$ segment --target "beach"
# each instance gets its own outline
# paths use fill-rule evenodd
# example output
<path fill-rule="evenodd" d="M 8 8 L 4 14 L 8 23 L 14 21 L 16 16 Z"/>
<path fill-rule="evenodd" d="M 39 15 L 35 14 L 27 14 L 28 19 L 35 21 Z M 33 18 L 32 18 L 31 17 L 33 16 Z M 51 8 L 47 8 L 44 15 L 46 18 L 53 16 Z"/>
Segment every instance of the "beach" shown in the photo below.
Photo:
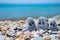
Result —
<path fill-rule="evenodd" d="M 7 40 L 25 40 L 26 38 L 29 38 L 31 35 L 32 37 L 38 37 L 35 40 L 38 40 L 38 38 L 42 40 L 50 40 L 50 36 L 52 36 L 52 35 L 49 36 L 49 35 L 46 34 L 46 35 L 44 35 L 44 37 L 41 38 L 41 37 L 39 37 L 38 35 L 34 34 L 35 32 L 33 31 L 33 32 L 28 32 L 24 34 L 22 31 L 19 32 L 19 31 L 18 32 L 15 32 L 16 35 L 16 37 L 11 37 L 8 35 L 9 34 L 9 31 L 8 30 L 13 27 L 16 26 L 16 27 L 21 27 L 22 29 L 23 25 L 24 25 L 27 19 L 27 18 L 20 18 L 20 19 L 2 19 L 2 20 L 0 20 L 0 30 L 1 30 L 1 32 L 6 33 L 3 35 Z M 38 18 L 33 18 L 36 21 L 38 20 Z M 49 19 L 49 18 L 46 19 L 50 20 L 51 18 Z M 49 39 L 47 39 L 47 37 L 49 37 Z M 11 30 L 13 30 L 11 29 Z M 13 35 L 13 34 L 12 34 Z M 53 35 L 54 36 L 54 35 Z M 34 39 L 34 38 L 33 38 Z M 45 39 L 46 38 L 46 39 Z M 53 39 L 52 40 L 53 40 Z"/>

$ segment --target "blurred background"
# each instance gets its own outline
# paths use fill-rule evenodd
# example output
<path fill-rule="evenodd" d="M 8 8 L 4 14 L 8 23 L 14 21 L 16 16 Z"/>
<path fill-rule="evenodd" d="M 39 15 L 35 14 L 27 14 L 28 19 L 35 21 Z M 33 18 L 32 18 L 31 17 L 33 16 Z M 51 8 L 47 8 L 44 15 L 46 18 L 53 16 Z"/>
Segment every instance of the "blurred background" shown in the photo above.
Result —
<path fill-rule="evenodd" d="M 5 19 L 3 18 L 7 19 L 14 18 L 19 18 L 32 17 L 37 17 L 44 16 L 50 18 L 48 17 L 53 17 L 57 15 L 60 15 L 60 0 L 0 0 L 0 19 Z"/>

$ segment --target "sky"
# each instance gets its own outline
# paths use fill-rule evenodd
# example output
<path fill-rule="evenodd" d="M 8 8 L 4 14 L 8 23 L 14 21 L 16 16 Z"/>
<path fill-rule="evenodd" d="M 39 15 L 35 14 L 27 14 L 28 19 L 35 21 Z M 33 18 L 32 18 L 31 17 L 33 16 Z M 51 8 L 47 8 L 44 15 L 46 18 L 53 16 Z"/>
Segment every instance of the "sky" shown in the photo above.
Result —
<path fill-rule="evenodd" d="M 60 0 L 0 0 L 0 3 L 19 3 L 17 4 L 26 3 L 60 3 Z"/>

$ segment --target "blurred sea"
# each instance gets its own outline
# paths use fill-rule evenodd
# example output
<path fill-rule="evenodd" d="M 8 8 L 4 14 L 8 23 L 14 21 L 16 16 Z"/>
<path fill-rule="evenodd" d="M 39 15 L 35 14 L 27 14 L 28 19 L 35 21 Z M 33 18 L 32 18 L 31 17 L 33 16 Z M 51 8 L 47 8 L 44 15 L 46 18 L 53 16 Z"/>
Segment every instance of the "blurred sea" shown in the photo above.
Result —
<path fill-rule="evenodd" d="M 31 17 L 38 17 L 42 16 L 49 17 L 53 17 L 57 15 L 60 15 L 60 4 L 0 4 L 0 19 L 7 18 L 5 19 L 14 18 L 18 18 Z"/>

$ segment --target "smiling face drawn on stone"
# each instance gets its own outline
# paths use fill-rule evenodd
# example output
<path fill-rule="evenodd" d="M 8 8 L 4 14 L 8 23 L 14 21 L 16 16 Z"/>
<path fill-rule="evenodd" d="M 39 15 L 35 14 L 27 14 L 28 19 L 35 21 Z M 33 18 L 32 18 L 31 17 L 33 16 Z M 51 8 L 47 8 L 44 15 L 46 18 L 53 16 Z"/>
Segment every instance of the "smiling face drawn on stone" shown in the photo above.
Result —
<path fill-rule="evenodd" d="M 38 19 L 37 26 L 38 28 L 43 29 L 47 29 L 47 19 L 45 17 L 41 17 Z"/>
<path fill-rule="evenodd" d="M 34 21 L 30 16 L 27 20 L 27 25 L 29 30 L 33 30 L 36 29 L 36 26 Z"/>
<path fill-rule="evenodd" d="M 58 29 L 57 30 L 57 25 L 55 20 L 51 20 L 53 21 L 50 21 L 50 27 L 49 25 L 50 29 L 50 30 L 57 31 Z"/>
<path fill-rule="evenodd" d="M 27 20 L 28 26 L 31 27 L 35 26 L 35 23 L 33 19 L 29 17 Z"/>
<path fill-rule="evenodd" d="M 53 20 L 51 23 L 50 21 L 50 26 L 53 26 L 53 28 L 56 24 L 55 20 L 54 22 Z"/>
<path fill-rule="evenodd" d="M 33 20 L 28 20 L 28 25 L 31 27 L 33 27 L 35 24 Z"/>
<path fill-rule="evenodd" d="M 38 24 L 41 25 L 45 25 L 45 20 L 44 19 L 40 19 Z"/>

